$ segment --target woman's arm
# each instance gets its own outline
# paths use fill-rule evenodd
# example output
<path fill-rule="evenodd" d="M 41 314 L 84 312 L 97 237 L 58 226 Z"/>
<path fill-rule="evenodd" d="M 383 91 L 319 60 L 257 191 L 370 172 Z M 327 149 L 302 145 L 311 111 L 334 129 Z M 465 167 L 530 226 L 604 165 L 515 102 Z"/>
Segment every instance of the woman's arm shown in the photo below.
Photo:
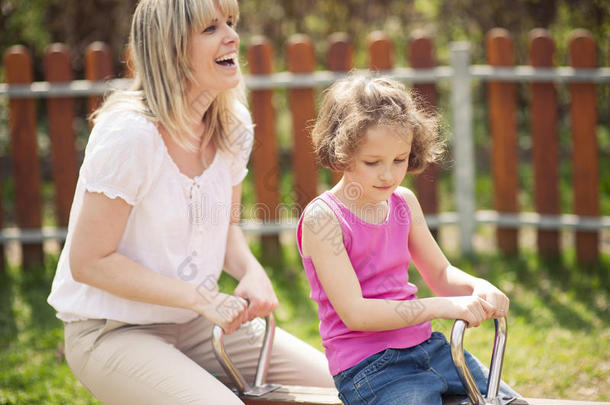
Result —
<path fill-rule="evenodd" d="M 361 287 L 344 246 L 340 224 L 332 211 L 325 203 L 319 201 L 307 209 L 303 220 L 302 237 L 302 249 L 305 256 L 311 257 L 321 284 L 336 312 L 348 328 L 354 330 L 390 330 L 417 324 L 437 318 L 452 319 L 458 318 L 466 320 L 470 324 L 478 324 L 486 318 L 486 313 L 492 307 L 481 298 L 471 296 L 450 298 L 440 297 L 427 298 L 407 301 L 395 300 L 371 299 L 363 297 Z M 309 224 L 319 224 L 324 223 L 324 232 L 316 232 Z"/>
<path fill-rule="evenodd" d="M 238 296 L 249 300 L 248 312 L 248 321 L 260 316 L 265 316 L 272 312 L 278 305 L 278 301 L 269 278 L 260 264 L 251 252 L 243 233 L 239 225 L 241 214 L 240 208 L 241 202 L 241 183 L 233 187 L 232 196 L 231 218 L 228 233 L 224 266 L 225 270 L 239 281 L 234 293 Z"/>
<path fill-rule="evenodd" d="M 85 192 L 81 211 L 74 232 L 70 249 L 70 267 L 74 280 L 99 288 L 115 295 L 131 300 L 181 308 L 190 309 L 201 314 L 212 321 L 222 326 L 226 333 L 230 333 L 239 327 L 248 314 L 245 310 L 246 304 L 243 299 L 227 297 L 217 292 L 200 289 L 186 281 L 169 278 L 154 272 L 123 255 L 116 252 L 132 207 L 120 198 L 111 199 L 100 193 Z M 235 308 L 230 319 L 226 318 L 216 308 L 226 299 L 235 299 L 230 308 Z"/>
<path fill-rule="evenodd" d="M 508 313 L 509 300 L 501 291 L 485 280 L 470 275 L 450 264 L 433 237 L 426 223 L 422 209 L 414 193 L 406 188 L 400 187 L 399 191 L 405 198 L 410 208 L 412 219 L 412 224 L 409 236 L 409 249 L 415 265 L 425 281 L 435 294 L 442 296 L 458 296 L 473 295 L 481 297 L 492 305 L 494 309 L 491 316 L 504 316 Z"/>

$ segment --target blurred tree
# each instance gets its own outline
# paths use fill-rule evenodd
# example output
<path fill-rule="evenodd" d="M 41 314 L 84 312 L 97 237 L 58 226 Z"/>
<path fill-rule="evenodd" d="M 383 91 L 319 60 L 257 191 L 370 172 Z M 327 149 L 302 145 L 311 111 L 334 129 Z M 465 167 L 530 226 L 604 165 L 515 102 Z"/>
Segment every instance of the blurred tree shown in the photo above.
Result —
<path fill-rule="evenodd" d="M 127 41 L 130 25 L 130 18 L 135 8 L 137 0 L 49 0 L 53 3 L 49 10 L 48 23 L 53 35 L 53 40 L 66 43 L 73 51 L 75 68 L 81 71 L 83 62 L 82 56 L 87 46 L 94 41 L 104 41 L 110 45 L 114 56 L 114 60 L 118 63 L 123 60 L 123 53 Z"/>
<path fill-rule="evenodd" d="M 68 45 L 72 51 L 74 67 L 78 77 L 82 76 L 84 50 L 93 41 L 103 41 L 110 44 L 118 70 L 120 62 L 123 58 L 123 50 L 127 40 L 131 15 L 138 0 L 0 0 L 0 27 L 2 34 L 0 38 L 0 52 L 4 53 L 9 46 L 19 43 L 28 47 L 37 60 L 41 60 L 46 47 L 53 42 L 62 42 Z M 35 76 L 38 81 L 42 78 L 42 63 L 35 63 Z"/>
<path fill-rule="evenodd" d="M 5 51 L 9 46 L 17 44 L 22 44 L 33 50 L 38 51 L 42 43 L 42 47 L 50 42 L 51 34 L 45 24 L 45 18 L 46 6 L 49 0 L 28 0 L 27 8 L 23 1 L 15 0 L 0 0 L 0 50 L 3 56 Z"/>
<path fill-rule="evenodd" d="M 603 51 L 610 35 L 610 2 L 602 0 L 522 0 L 510 2 L 508 8 L 506 2 L 495 0 L 484 2 L 473 0 L 439 1 L 438 18 L 434 19 L 437 30 L 438 43 L 444 45 L 453 40 L 468 40 L 481 46 L 473 46 L 473 60 L 478 63 L 484 62 L 484 36 L 492 27 L 505 27 L 513 36 L 515 43 L 515 56 L 518 63 L 527 63 L 527 34 L 534 28 L 545 28 L 551 31 L 556 42 L 558 51 L 556 57 L 564 58 L 567 38 L 570 31 L 576 28 L 585 28 L 591 31 L 598 41 Z M 560 63 L 567 63 L 564 59 Z"/>
<path fill-rule="evenodd" d="M 483 35 L 490 29 L 499 25 L 507 29 L 514 35 L 517 63 L 525 63 L 527 34 L 534 27 L 548 28 L 556 39 L 558 63 L 564 64 L 567 34 L 574 28 L 588 28 L 600 43 L 599 60 L 606 60 L 607 40 L 610 35 L 610 2 L 606 0 L 515 0 L 509 3 L 498 0 L 481 1 L 475 0 L 315 0 L 311 2 L 300 0 L 240 0 L 241 20 L 239 27 L 243 43 L 247 44 L 252 35 L 265 35 L 273 42 L 280 70 L 284 55 L 284 44 L 291 34 L 299 32 L 309 34 L 316 46 L 317 61 L 321 64 L 326 60 L 325 38 L 333 32 L 344 31 L 350 35 L 357 50 L 363 50 L 366 37 L 372 30 L 383 30 L 395 40 L 398 53 L 403 52 L 404 44 L 414 29 L 423 28 L 436 37 L 439 63 L 448 63 L 448 43 L 457 40 L 467 40 L 473 43 L 473 61 L 478 64 L 484 61 Z M 47 44 L 56 41 L 66 43 L 72 48 L 77 76 L 81 75 L 84 50 L 89 43 L 98 40 L 110 43 L 116 62 L 115 70 L 120 71 L 120 65 L 129 30 L 130 17 L 138 0 L 0 0 L 0 52 L 4 52 L 8 46 L 18 43 L 27 45 L 39 61 Z M 356 64 L 363 67 L 364 57 L 362 52 L 356 54 Z M 40 78 L 41 64 L 37 63 L 36 78 Z"/>

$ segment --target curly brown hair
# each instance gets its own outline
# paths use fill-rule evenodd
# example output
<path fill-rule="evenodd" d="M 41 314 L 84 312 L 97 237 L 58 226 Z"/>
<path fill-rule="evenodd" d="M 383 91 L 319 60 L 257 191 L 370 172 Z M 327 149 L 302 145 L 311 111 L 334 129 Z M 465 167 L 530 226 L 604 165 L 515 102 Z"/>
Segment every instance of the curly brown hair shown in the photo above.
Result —
<path fill-rule="evenodd" d="M 353 74 L 336 82 L 325 91 L 317 120 L 312 131 L 312 139 L 315 155 L 322 166 L 339 172 L 348 168 L 354 155 L 362 143 L 367 130 L 374 126 L 388 126 L 399 130 L 403 129 L 412 134 L 411 149 L 408 168 L 408 173 L 417 173 L 423 171 L 428 164 L 437 161 L 444 151 L 444 143 L 439 136 L 439 126 L 436 116 L 418 107 L 412 96 L 402 83 L 385 77 L 371 77 Z"/>

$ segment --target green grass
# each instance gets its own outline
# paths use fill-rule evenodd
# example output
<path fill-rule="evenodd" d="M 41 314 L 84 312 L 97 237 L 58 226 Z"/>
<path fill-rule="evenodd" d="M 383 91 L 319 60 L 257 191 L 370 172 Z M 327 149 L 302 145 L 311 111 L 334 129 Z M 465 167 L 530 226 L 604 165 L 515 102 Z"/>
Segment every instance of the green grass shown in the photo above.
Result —
<path fill-rule="evenodd" d="M 544 262 L 532 253 L 524 252 L 517 259 L 490 253 L 481 254 L 471 259 L 453 259 L 454 263 L 469 272 L 487 278 L 508 293 L 511 299 L 511 313 L 509 319 L 509 337 L 503 375 L 506 380 L 525 396 L 610 401 L 610 352 L 609 281 L 610 259 L 604 254 L 600 264 L 584 272 L 568 254 L 562 261 Z M 18 268 L 10 268 L 0 278 L 0 404 L 98 404 L 74 378 L 61 354 L 62 326 L 46 302 L 56 258 L 47 256 L 48 263 L 45 268 L 25 274 Z M 283 246 L 283 266 L 265 267 L 274 283 L 281 305 L 275 313 L 279 325 L 320 349 L 315 305 L 308 298 L 309 290 L 294 245 Z M 464 345 L 485 363 L 489 363 L 494 326 L 489 322 L 479 328 L 468 331 Z M 420 296 L 430 295 L 414 269 L 410 279 L 421 287 Z M 434 328 L 449 334 L 452 322 L 435 320 Z M 236 283 L 224 275 L 220 285 L 229 292 Z M 252 250 L 260 256 L 262 247 L 255 243 Z"/>
<path fill-rule="evenodd" d="M 54 311 L 46 302 L 53 271 L 50 265 L 46 270 L 39 270 L 25 275 L 20 269 L 10 268 L 0 279 L 0 404 L 90 404 L 99 403 L 92 399 L 86 390 L 73 376 L 59 351 L 60 344 L 63 338 L 63 329 L 61 323 L 55 316 Z"/>
<path fill-rule="evenodd" d="M 541 261 L 534 254 L 524 254 L 519 258 L 510 258 L 494 255 L 484 255 L 471 262 L 463 260 L 455 262 L 471 273 L 484 277 L 500 287 L 511 299 L 511 310 L 509 320 L 509 336 L 504 369 L 504 379 L 525 396 L 597 400 L 610 400 L 610 324 L 607 274 L 610 267 L 607 260 L 589 271 L 600 276 L 587 276 L 578 265 L 567 263 Z M 482 330 L 473 330 L 466 339 L 466 344 L 485 363 L 489 363 L 491 351 L 492 326 L 489 322 Z M 450 324 L 438 322 L 436 326 L 441 330 L 448 331 Z"/>

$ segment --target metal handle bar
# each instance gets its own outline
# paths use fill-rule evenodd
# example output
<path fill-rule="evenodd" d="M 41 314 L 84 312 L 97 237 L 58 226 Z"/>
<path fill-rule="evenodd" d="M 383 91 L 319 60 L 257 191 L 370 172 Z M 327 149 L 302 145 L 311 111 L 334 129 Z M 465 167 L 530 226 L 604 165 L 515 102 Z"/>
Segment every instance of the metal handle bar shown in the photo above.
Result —
<path fill-rule="evenodd" d="M 487 387 L 487 395 L 484 399 L 475 382 L 465 361 L 463 345 L 463 339 L 465 330 L 467 323 L 462 320 L 456 320 L 452 329 L 451 336 L 451 355 L 459 376 L 466 390 L 469 400 L 475 405 L 508 403 L 503 399 L 498 398 L 499 389 L 505 349 L 507 338 L 507 322 L 505 317 L 494 319 L 495 327 L 495 337 Z"/>
<path fill-rule="evenodd" d="M 264 384 L 267 374 L 275 330 L 275 321 L 273 315 L 270 314 L 264 318 L 266 323 L 265 329 L 265 333 L 257 367 L 254 384 L 253 386 L 248 383 L 230 359 L 225 350 L 223 341 L 224 333 L 223 329 L 219 326 L 215 325 L 212 332 L 212 343 L 214 352 L 217 359 L 227 374 L 233 381 L 239 394 L 249 396 L 261 396 L 280 387 L 276 384 Z"/>

